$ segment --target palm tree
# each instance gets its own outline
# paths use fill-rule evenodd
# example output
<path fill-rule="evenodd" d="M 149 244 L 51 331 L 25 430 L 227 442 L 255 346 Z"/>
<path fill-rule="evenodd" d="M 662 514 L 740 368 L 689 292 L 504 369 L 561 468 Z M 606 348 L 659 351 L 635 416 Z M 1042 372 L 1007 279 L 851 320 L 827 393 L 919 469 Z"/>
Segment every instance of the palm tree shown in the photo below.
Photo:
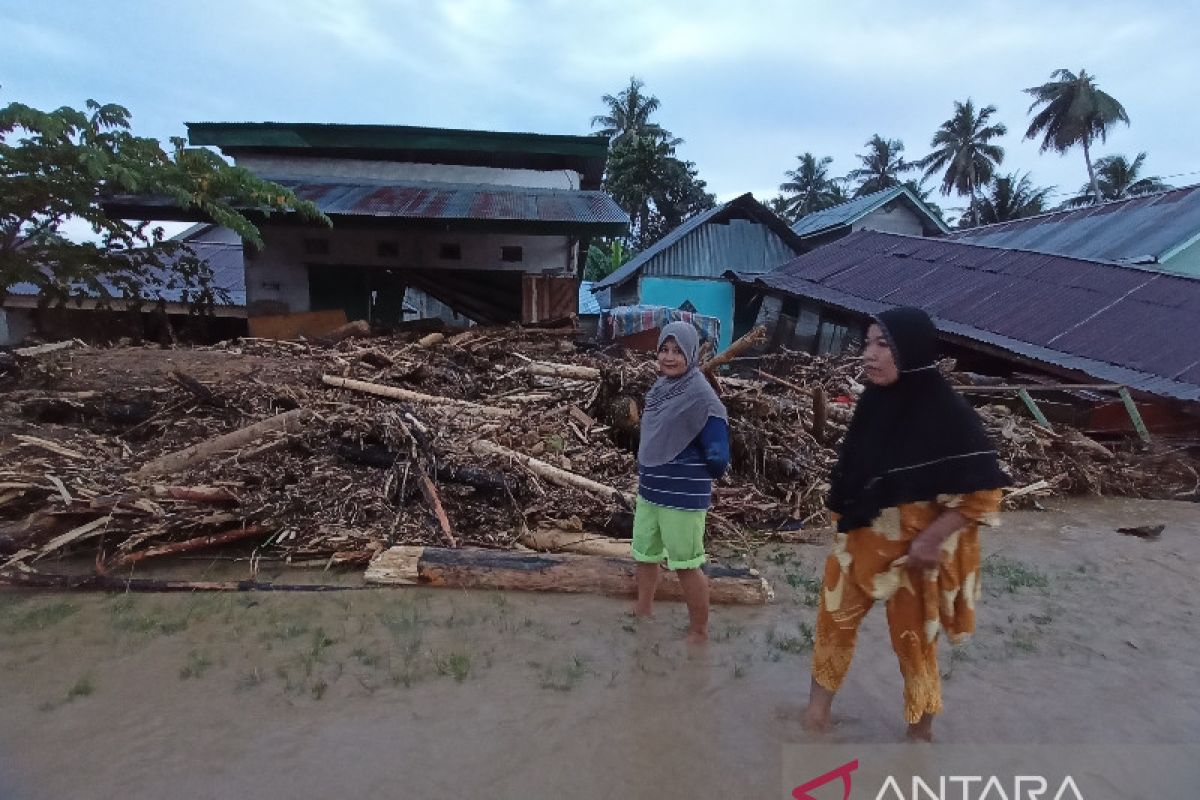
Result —
<path fill-rule="evenodd" d="M 1091 144 L 1097 139 L 1105 143 L 1108 129 L 1119 120 L 1129 125 L 1129 117 L 1119 101 L 1097 88 L 1095 78 L 1081 69 L 1078 75 L 1063 68 L 1052 73 L 1050 82 L 1023 90 L 1034 98 L 1030 112 L 1039 106 L 1044 106 L 1033 118 L 1025 135 L 1025 139 L 1034 139 L 1042 135 L 1041 152 L 1051 149 L 1063 154 L 1076 144 L 1082 145 L 1094 202 L 1099 203 L 1102 197 L 1090 153 Z"/>
<path fill-rule="evenodd" d="M 878 134 L 874 134 L 865 144 L 868 153 L 856 156 L 862 164 L 860 168 L 850 171 L 846 177 L 851 180 L 861 181 L 854 191 L 854 197 L 862 196 L 901 184 L 900 175 L 915 168 L 915 165 L 905 161 L 902 156 L 904 145 L 900 140 L 884 139 Z"/>
<path fill-rule="evenodd" d="M 623 143 L 636 136 L 649 136 L 667 141 L 673 148 L 683 142 L 675 138 L 658 124 L 650 121 L 650 116 L 660 108 L 661 103 L 655 96 L 642 94 L 644 82 L 631 76 L 629 85 L 615 96 L 607 94 L 602 97 L 602 101 L 608 108 L 608 114 L 593 116 L 592 127 L 603 126 L 599 132 L 608 137 L 612 146 Z"/>
<path fill-rule="evenodd" d="M 1157 177 L 1139 177 L 1147 155 L 1141 151 L 1131 163 L 1122 155 L 1112 155 L 1101 158 L 1095 162 L 1096 180 L 1102 199 L 1111 201 L 1164 190 L 1170 187 Z M 1072 208 L 1091 204 L 1093 200 L 1090 184 L 1084 184 L 1077 195 L 1063 204 Z"/>
<path fill-rule="evenodd" d="M 924 168 L 926 178 L 944 170 L 940 190 L 943 195 L 948 195 L 953 191 L 961 195 L 969 195 L 972 220 L 977 221 L 976 197 L 978 187 L 989 182 L 1004 156 L 1003 148 L 989 142 L 1007 132 L 1006 126 L 1001 123 L 988 124 L 992 116 L 997 111 L 994 105 L 985 106 L 976 113 L 972 100 L 968 98 L 965 103 L 955 101 L 953 117 L 941 124 L 931 141 L 932 152 L 917 163 Z"/>
<path fill-rule="evenodd" d="M 828 208 L 841 202 L 841 192 L 836 180 L 829 177 L 829 167 L 833 161 L 831 157 L 823 157 L 818 159 L 808 151 L 797 157 L 798 163 L 796 168 L 785 173 L 788 180 L 778 188 L 784 193 L 784 216 L 793 221 L 813 212 Z"/>
<path fill-rule="evenodd" d="M 995 177 L 987 188 L 987 193 L 979 199 L 977 224 L 990 224 L 1014 220 L 1036 215 L 1045 212 L 1046 199 L 1053 187 L 1034 187 L 1028 174 L 1013 173 Z"/>

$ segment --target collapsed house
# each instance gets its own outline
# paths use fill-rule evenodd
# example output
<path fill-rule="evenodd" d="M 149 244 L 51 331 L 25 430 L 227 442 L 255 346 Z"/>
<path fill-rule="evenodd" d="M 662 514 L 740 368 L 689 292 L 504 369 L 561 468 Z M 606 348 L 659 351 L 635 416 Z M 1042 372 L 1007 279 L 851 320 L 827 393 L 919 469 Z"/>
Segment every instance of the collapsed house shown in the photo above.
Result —
<path fill-rule="evenodd" d="M 960 367 L 996 376 L 1029 375 L 1029 381 L 1087 386 L 1094 391 L 1127 389 L 1143 399 L 1160 401 L 1143 406 L 1122 398 L 1126 411 L 1142 410 L 1159 427 L 1195 427 L 1200 396 L 1200 354 L 1187 342 L 1200 323 L 1200 280 L 1136 266 L 974 244 L 950 239 L 931 239 L 862 230 L 796 258 L 765 276 L 728 272 L 734 282 L 763 295 L 757 322 L 770 328 L 774 345 L 814 353 L 840 352 L 861 341 L 872 315 L 893 306 L 921 306 L 934 317 L 948 352 L 958 358 Z"/>

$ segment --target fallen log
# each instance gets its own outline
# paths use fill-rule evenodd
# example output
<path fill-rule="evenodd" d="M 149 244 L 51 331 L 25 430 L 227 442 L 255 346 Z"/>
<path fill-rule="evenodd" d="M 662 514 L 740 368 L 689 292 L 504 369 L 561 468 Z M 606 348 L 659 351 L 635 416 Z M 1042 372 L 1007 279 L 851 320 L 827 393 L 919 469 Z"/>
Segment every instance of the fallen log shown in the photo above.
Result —
<path fill-rule="evenodd" d="M 368 337 L 372 334 L 369 323 L 365 320 L 355 320 L 332 330 L 315 338 L 316 342 L 328 345 L 336 344 L 349 338 L 357 338 Z"/>
<path fill-rule="evenodd" d="M 69 340 L 15 349 L 12 352 L 21 357 L 33 357 L 70 348 L 79 344 L 79 340 Z"/>
<path fill-rule="evenodd" d="M 601 379 L 601 372 L 598 368 L 545 362 L 532 362 L 524 367 L 525 371 L 531 374 L 546 377 L 593 381 Z"/>
<path fill-rule="evenodd" d="M 415 546 L 396 546 L 377 554 L 364 575 L 366 583 L 392 585 L 423 585 L 450 588 L 594 593 L 612 596 L 632 596 L 636 594 L 635 575 L 636 563 L 634 559 L 574 554 L 534 554 L 478 549 L 451 549 Z M 773 598 L 773 591 L 756 570 L 708 564 L 702 567 L 709 580 L 710 602 L 718 604 L 764 605 Z M 655 598 L 665 600 L 677 600 L 683 598 L 679 582 L 673 572 L 665 570 Z"/>
<path fill-rule="evenodd" d="M 521 464 L 537 475 L 554 484 L 596 494 L 606 498 L 619 497 L 632 508 L 634 501 L 633 495 L 552 465 L 533 457 L 518 452 L 486 440 L 476 440 L 470 446 L 472 453 L 478 456 L 496 456 L 508 459 Z"/>
<path fill-rule="evenodd" d="M 419 339 L 416 343 L 417 346 L 422 347 L 430 347 L 445 341 L 446 337 L 444 333 L 437 332 L 431 333 Z"/>
<path fill-rule="evenodd" d="M 517 416 L 518 410 L 483 405 L 467 401 L 441 396 L 430 395 L 390 386 L 334 376 L 326 374 L 322 376 L 323 383 L 327 385 L 387 398 L 424 404 L 464 410 L 483 416 L 496 418 Z"/>
<path fill-rule="evenodd" d="M 124 567 L 150 558 L 188 553 L 203 549 L 229 544 L 271 532 L 273 528 L 257 525 L 251 525 L 219 533 L 155 547 L 123 555 L 111 561 L 104 567 L 105 571 Z"/>
<path fill-rule="evenodd" d="M 33 571 L 0 572 L 0 585 L 13 587 L 42 588 L 61 590 L 128 592 L 186 592 L 207 591 L 279 591 L 320 592 L 370 589 L 374 587 L 352 585 L 306 584 L 281 584 L 249 580 L 237 581 L 201 581 L 121 578 L 100 574 L 84 574 L 68 575 L 44 573 Z"/>
<path fill-rule="evenodd" d="M 619 540 L 604 535 L 575 531 L 545 528 L 526 532 L 520 539 L 521 543 L 536 551 L 559 552 L 616 557 L 626 557 L 630 555 L 630 540 Z"/>
<path fill-rule="evenodd" d="M 197 486 L 193 487 L 155 485 L 152 492 L 156 497 L 200 503 L 227 504 L 237 504 L 239 500 L 236 494 L 224 487 Z"/>
<path fill-rule="evenodd" d="M 133 474 L 137 476 L 160 475 L 186 470 L 214 456 L 241 448 L 271 432 L 282 431 L 290 433 L 298 431 L 312 416 L 312 412 L 305 409 L 294 409 L 220 436 L 196 444 L 182 450 L 167 454 L 145 464 Z"/>
<path fill-rule="evenodd" d="M 766 340 L 766 326 L 758 326 L 734 342 L 721 353 L 704 363 L 701 368 L 704 373 L 711 373 L 717 368 L 729 363 L 746 351 Z"/>

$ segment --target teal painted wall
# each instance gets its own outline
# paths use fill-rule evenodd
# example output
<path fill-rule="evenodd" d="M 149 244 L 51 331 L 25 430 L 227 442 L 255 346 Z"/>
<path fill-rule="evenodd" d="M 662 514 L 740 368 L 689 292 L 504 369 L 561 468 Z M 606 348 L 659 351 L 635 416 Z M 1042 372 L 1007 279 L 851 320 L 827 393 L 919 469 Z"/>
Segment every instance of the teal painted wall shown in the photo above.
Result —
<path fill-rule="evenodd" d="M 720 319 L 720 335 L 719 350 L 724 350 L 731 342 L 733 325 L 734 289 L 731 282 L 724 280 L 643 276 L 640 280 L 640 304 L 659 305 L 677 309 L 686 301 L 690 301 L 698 313 Z"/>

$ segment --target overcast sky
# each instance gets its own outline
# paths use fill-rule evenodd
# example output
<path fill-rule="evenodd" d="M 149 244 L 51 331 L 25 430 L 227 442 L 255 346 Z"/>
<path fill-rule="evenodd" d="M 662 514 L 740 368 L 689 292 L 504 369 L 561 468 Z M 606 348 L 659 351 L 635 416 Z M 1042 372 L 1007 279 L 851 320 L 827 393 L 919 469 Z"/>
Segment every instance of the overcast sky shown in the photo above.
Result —
<path fill-rule="evenodd" d="M 772 196 L 800 151 L 834 157 L 834 175 L 850 170 L 872 133 L 903 140 L 909 158 L 924 156 L 935 128 L 950 115 L 955 99 L 995 105 L 1008 129 L 1004 170 L 1030 171 L 1035 182 L 1071 194 L 1087 179 L 1081 153 L 1039 155 L 1035 143 L 1023 141 L 1029 98 L 1020 90 L 1046 81 L 1055 68 L 1086 69 L 1126 107 L 1133 125 L 1116 129 L 1097 154 L 1148 152 L 1147 171 L 1177 185 L 1200 182 L 1200 108 L 1194 100 L 1200 80 L 1200 50 L 1195 44 L 1200 2 L 851 2 L 578 2 L 299 0 L 207 0 L 193 3 L 0 0 L 0 104 L 15 100 L 39 107 L 81 106 L 88 97 L 129 107 L 136 132 L 163 138 L 185 134 L 184 121 L 286 121 L 396 124 L 553 133 L 586 133 L 605 93 L 617 93 L 635 73 L 662 102 L 659 122 L 686 140 L 679 154 L 694 163 L 720 200 L 751 190 L 760 200 Z"/>

